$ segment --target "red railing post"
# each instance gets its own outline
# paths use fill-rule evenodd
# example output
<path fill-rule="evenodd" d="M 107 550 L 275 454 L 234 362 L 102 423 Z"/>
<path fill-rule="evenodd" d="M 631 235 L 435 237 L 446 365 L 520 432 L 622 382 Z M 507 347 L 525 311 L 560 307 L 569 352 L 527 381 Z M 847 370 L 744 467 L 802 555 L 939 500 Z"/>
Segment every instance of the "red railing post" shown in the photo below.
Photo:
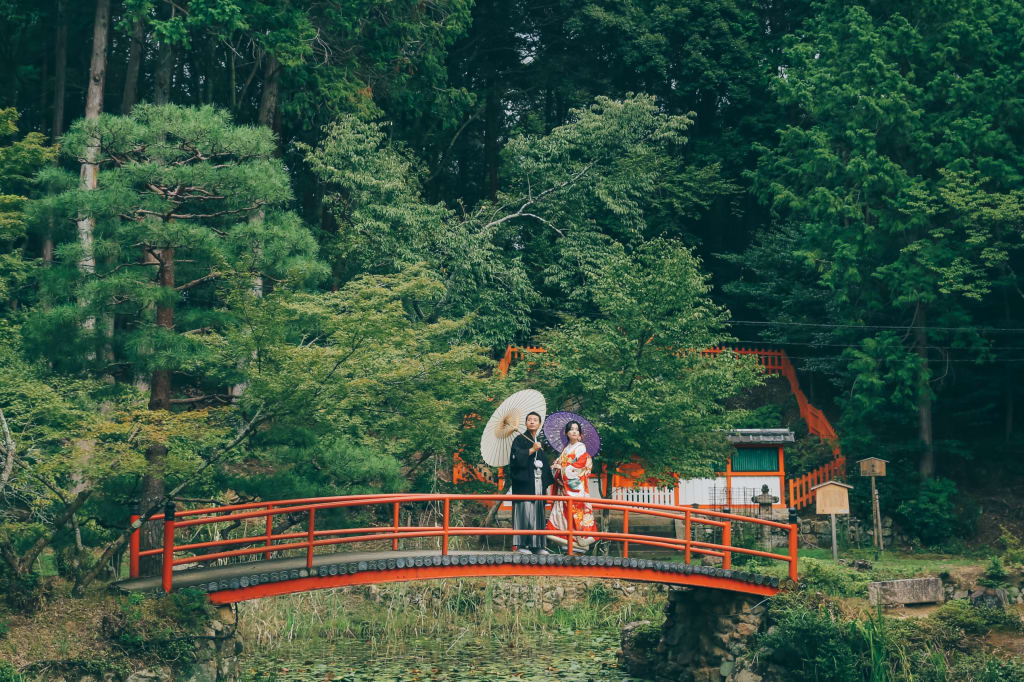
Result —
<path fill-rule="evenodd" d="M 574 554 L 573 543 L 574 545 L 573 528 L 574 523 L 573 514 L 572 502 L 571 498 L 567 498 L 566 502 L 567 508 L 567 518 L 568 522 L 567 526 L 568 532 L 567 538 L 568 542 L 568 555 L 571 556 Z"/>
<path fill-rule="evenodd" d="M 688 508 L 685 512 L 684 528 L 685 526 L 684 541 L 684 560 L 686 564 L 689 564 L 691 560 L 691 513 Z"/>
<path fill-rule="evenodd" d="M 798 579 L 798 532 L 799 526 L 795 523 L 791 523 L 789 529 L 789 564 L 789 577 L 795 584 Z"/>
<path fill-rule="evenodd" d="M 623 511 L 623 535 L 628 535 L 629 531 L 629 510 L 627 509 Z M 628 549 L 629 545 L 629 541 L 624 539 L 623 544 L 623 557 L 628 559 Z"/>
<path fill-rule="evenodd" d="M 307 558 L 306 563 L 307 569 L 311 569 L 313 565 L 313 556 L 315 533 L 315 508 L 309 508 L 309 522 L 307 534 Z"/>
<path fill-rule="evenodd" d="M 273 528 L 273 516 L 272 512 L 274 508 L 273 504 L 267 505 L 266 530 L 266 545 L 268 548 L 272 546 Z M 269 550 L 264 553 L 264 559 L 269 561 L 271 552 Z"/>
<path fill-rule="evenodd" d="M 400 512 L 399 508 L 399 504 L 397 501 L 394 505 L 393 517 L 394 529 L 395 536 L 393 539 L 393 551 L 397 551 L 399 547 L 399 543 L 398 539 L 397 534 L 399 530 L 399 516 Z"/>
<path fill-rule="evenodd" d="M 140 533 L 140 528 L 135 528 L 131 534 L 129 544 L 129 572 L 130 578 L 139 578 L 139 572 Z M 141 516 L 137 514 L 130 515 L 130 524 L 134 525 Z"/>
<path fill-rule="evenodd" d="M 172 586 L 172 580 L 174 545 L 175 521 L 175 505 L 173 501 L 169 501 L 165 506 L 164 513 L 164 527 L 162 577 L 162 587 L 165 593 L 170 593 Z"/>
<path fill-rule="evenodd" d="M 450 498 L 446 497 L 444 501 L 443 516 L 443 532 L 442 555 L 448 555 L 449 539 L 450 509 Z"/>
<path fill-rule="evenodd" d="M 725 519 L 725 524 L 722 528 L 722 545 L 726 547 L 731 547 L 731 523 L 729 519 Z M 731 567 L 731 552 L 727 550 L 723 550 L 723 561 L 722 568 L 728 571 Z"/>

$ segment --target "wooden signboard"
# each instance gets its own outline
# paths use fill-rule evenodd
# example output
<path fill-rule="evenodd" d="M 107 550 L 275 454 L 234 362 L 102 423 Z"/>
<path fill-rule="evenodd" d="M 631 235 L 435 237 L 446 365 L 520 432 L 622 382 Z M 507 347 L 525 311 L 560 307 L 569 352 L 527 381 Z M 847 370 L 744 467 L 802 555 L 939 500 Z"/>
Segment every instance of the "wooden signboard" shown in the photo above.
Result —
<path fill-rule="evenodd" d="M 870 457 L 859 461 L 860 471 L 860 476 L 886 476 L 886 467 L 887 461 L 876 457 Z"/>
<path fill-rule="evenodd" d="M 832 545 L 833 560 L 838 562 L 837 534 L 836 529 L 836 514 L 849 514 L 849 497 L 848 492 L 852 486 L 835 481 L 830 481 L 811 488 L 815 494 L 817 514 L 829 514 L 831 523 Z"/>
<path fill-rule="evenodd" d="M 834 481 L 830 481 L 811 488 L 816 494 L 816 514 L 849 514 L 849 498 L 848 491 L 853 487 L 848 485 Z"/>

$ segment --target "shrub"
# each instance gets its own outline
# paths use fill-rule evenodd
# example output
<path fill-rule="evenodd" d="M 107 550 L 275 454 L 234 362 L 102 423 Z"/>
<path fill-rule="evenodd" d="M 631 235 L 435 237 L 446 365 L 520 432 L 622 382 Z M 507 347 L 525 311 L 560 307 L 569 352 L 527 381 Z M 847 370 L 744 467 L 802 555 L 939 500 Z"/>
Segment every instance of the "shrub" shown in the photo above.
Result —
<path fill-rule="evenodd" d="M 773 624 L 765 634 L 758 639 L 758 645 L 767 649 L 767 659 L 787 669 L 786 680 L 816 682 L 827 680 L 834 682 L 853 682 L 861 679 L 858 669 L 858 659 L 850 643 L 849 625 L 836 610 L 829 609 L 827 604 L 821 604 L 816 607 L 801 602 L 798 596 L 785 595 L 773 599 L 768 613 Z"/>
<path fill-rule="evenodd" d="M 105 618 L 103 625 L 106 636 L 131 655 L 142 656 L 164 662 L 182 661 L 187 662 L 195 660 L 194 636 L 200 633 L 212 615 L 212 608 L 203 593 L 196 590 L 184 590 L 155 598 L 148 598 L 139 594 L 131 594 L 121 600 L 120 607 L 116 613 Z"/>
<path fill-rule="evenodd" d="M 827 561 L 822 561 L 808 558 L 800 561 L 800 573 L 801 581 L 807 589 L 820 591 L 830 596 L 843 597 L 862 597 L 867 596 L 867 585 L 871 580 L 871 576 L 866 574 L 850 570 Z"/>
<path fill-rule="evenodd" d="M 49 585 L 41 579 L 37 573 L 29 573 L 23 576 L 16 575 L 5 563 L 0 562 L 0 597 L 12 610 L 28 613 L 35 611 L 45 599 L 48 593 Z"/>
<path fill-rule="evenodd" d="M 24 682 L 25 678 L 18 671 L 13 664 L 8 661 L 0 660 L 0 682 Z"/>
<path fill-rule="evenodd" d="M 930 617 L 942 624 L 959 630 L 966 634 L 979 636 L 987 634 L 992 628 L 1009 629 L 1020 629 L 1021 623 L 1018 617 L 999 608 L 984 606 L 972 606 L 968 600 L 954 600 L 944 604 L 934 613 Z"/>
<path fill-rule="evenodd" d="M 976 508 L 966 505 L 958 493 L 956 484 L 952 480 L 936 477 L 922 482 L 915 497 L 903 500 L 896 509 L 895 514 L 903 531 L 930 546 L 941 545 L 950 541 L 954 538 L 967 536 L 973 531 L 976 520 Z"/>
<path fill-rule="evenodd" d="M 1003 557 L 1007 563 L 1012 566 L 1019 566 L 1024 565 L 1024 541 L 1005 526 L 1001 526 L 1002 533 L 999 541 L 1004 550 Z"/>
<path fill-rule="evenodd" d="M 999 587 L 1005 585 L 1008 575 L 1004 567 L 1000 558 L 996 556 L 991 558 L 985 572 L 984 576 L 978 580 L 978 583 L 987 587 Z"/>

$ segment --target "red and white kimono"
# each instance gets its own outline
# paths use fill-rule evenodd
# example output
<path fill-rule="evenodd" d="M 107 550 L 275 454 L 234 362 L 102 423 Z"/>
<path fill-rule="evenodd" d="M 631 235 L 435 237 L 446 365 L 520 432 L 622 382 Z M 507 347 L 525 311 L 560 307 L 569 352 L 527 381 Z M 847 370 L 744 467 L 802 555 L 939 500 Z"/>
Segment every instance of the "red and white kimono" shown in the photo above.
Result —
<path fill-rule="evenodd" d="M 588 479 L 593 467 L 593 459 L 587 452 L 583 441 L 566 446 L 552 465 L 556 488 L 556 494 L 576 498 L 589 498 Z M 581 502 L 574 502 L 572 506 L 574 542 L 574 549 L 584 550 L 594 542 L 595 538 L 586 534 L 576 535 L 580 531 L 597 531 L 592 505 Z M 556 501 L 552 506 L 546 529 L 566 531 L 569 527 L 569 505 L 561 501 Z M 566 536 L 548 536 L 563 545 L 567 545 Z"/>

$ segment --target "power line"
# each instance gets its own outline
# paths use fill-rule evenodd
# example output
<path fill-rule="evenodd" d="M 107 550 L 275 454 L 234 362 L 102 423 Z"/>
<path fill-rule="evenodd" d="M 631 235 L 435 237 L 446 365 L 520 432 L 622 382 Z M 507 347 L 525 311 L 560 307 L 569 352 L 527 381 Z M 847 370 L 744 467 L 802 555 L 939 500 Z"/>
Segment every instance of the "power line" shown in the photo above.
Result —
<path fill-rule="evenodd" d="M 1002 333 L 1024 333 L 1024 328 L 1003 328 L 981 327 L 952 327 L 932 326 L 916 327 L 909 325 L 869 325 L 795 322 L 741 320 L 729 320 L 730 324 L 758 326 L 786 326 L 830 329 L 839 328 L 862 329 L 876 329 L 906 331 L 919 328 L 931 331 L 969 331 L 979 333 L 997 332 Z"/>
<path fill-rule="evenodd" d="M 788 346 L 827 347 L 844 348 L 862 348 L 862 344 L 843 344 L 808 342 L 784 341 L 748 340 L 741 339 L 731 343 L 731 345 L 740 344 L 762 345 L 767 344 L 771 345 Z M 987 347 L 973 352 L 993 352 L 1011 350 L 1024 350 L 1024 346 L 995 346 L 993 347 Z M 970 352 L 970 349 L 948 349 L 959 351 Z"/>

